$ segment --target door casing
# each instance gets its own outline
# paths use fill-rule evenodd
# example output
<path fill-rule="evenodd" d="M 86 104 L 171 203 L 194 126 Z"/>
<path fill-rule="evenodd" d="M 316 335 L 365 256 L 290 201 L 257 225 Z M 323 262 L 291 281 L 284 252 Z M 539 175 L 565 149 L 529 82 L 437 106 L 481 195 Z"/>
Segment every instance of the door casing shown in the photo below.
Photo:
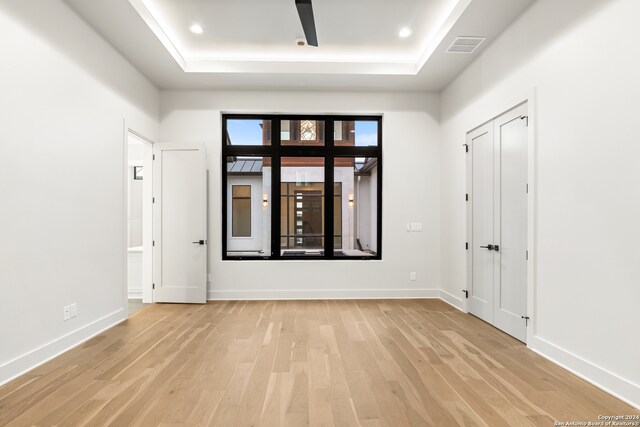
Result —
<path fill-rule="evenodd" d="M 127 242 L 128 238 L 127 222 L 129 198 L 128 197 L 128 169 L 131 165 L 129 161 L 129 140 L 132 135 L 140 139 L 149 144 L 145 149 L 144 160 L 143 162 L 146 167 L 146 179 L 144 183 L 143 218 L 143 268 L 142 303 L 152 303 L 153 259 L 152 250 L 153 226 L 152 185 L 152 153 L 155 142 L 141 133 L 129 127 L 127 121 L 123 119 L 123 167 L 124 219 L 125 223 L 124 230 L 124 236 L 123 255 L 125 267 L 123 277 L 124 288 L 123 293 L 123 307 L 128 310 L 128 246 Z"/>

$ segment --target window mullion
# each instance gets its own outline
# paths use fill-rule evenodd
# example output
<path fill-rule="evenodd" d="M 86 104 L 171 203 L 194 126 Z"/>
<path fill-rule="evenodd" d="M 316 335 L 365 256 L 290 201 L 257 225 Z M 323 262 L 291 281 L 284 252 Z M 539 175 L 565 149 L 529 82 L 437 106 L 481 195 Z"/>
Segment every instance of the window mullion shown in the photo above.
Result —
<path fill-rule="evenodd" d="M 325 154 L 324 158 L 325 166 L 325 176 L 324 191 L 325 195 L 324 210 L 324 233 L 325 239 L 324 243 L 325 253 L 325 258 L 330 259 L 334 257 L 334 167 L 334 120 L 325 120 Z"/>
<path fill-rule="evenodd" d="M 280 220 L 281 208 L 281 157 L 280 153 L 281 137 L 281 124 L 280 120 L 274 119 L 272 122 L 272 145 L 273 149 L 271 155 L 272 168 L 271 175 L 271 259 L 281 259 L 281 224 Z"/>

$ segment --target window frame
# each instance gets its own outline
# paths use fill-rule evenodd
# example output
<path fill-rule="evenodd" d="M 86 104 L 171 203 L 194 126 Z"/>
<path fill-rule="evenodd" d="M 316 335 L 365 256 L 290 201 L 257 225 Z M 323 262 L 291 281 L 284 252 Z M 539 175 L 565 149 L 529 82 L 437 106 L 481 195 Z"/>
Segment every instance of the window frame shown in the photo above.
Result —
<path fill-rule="evenodd" d="M 382 216 L 383 196 L 382 192 L 383 164 L 382 115 L 325 115 L 303 114 L 244 114 L 222 113 L 222 144 L 221 167 L 222 201 L 221 205 L 222 215 L 222 260 L 234 261 L 249 260 L 288 260 L 292 261 L 329 260 L 343 261 L 368 260 L 382 260 Z M 360 157 L 377 159 L 377 204 L 376 208 L 377 220 L 377 253 L 372 256 L 354 256 L 334 255 L 334 238 L 325 238 L 323 255 L 297 256 L 282 256 L 281 251 L 281 225 L 280 221 L 281 197 L 281 157 L 324 157 L 324 195 L 325 199 L 324 214 L 324 236 L 334 236 L 334 162 L 336 158 L 353 158 Z M 227 252 L 228 220 L 228 203 L 232 201 L 232 195 L 228 195 L 227 157 L 271 157 L 271 196 L 269 201 L 271 212 L 271 255 L 229 256 Z M 229 120 L 270 120 L 271 145 L 243 145 L 233 146 L 227 144 L 227 124 Z M 281 120 L 315 120 L 324 122 L 324 145 L 281 145 Z M 335 146 L 334 141 L 334 121 L 368 121 L 377 123 L 377 146 Z"/>

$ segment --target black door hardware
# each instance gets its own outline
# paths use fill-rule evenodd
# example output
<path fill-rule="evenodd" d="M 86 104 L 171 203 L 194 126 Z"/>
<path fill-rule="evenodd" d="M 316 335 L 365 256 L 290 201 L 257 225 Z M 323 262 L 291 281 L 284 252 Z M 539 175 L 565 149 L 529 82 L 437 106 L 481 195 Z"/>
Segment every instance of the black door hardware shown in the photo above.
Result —
<path fill-rule="evenodd" d="M 480 246 L 480 248 L 483 248 L 491 250 L 498 251 L 500 250 L 500 246 L 498 245 L 489 244 L 486 246 Z"/>
<path fill-rule="evenodd" d="M 201 240 L 192 242 L 194 244 L 204 245 L 205 244 L 205 240 Z"/>

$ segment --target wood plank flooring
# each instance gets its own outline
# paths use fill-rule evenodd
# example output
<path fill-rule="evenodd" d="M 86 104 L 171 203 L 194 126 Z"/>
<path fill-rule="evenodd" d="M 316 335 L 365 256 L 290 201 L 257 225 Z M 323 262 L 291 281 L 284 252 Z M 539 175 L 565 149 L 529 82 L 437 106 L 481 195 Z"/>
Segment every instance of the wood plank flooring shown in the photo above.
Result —
<path fill-rule="evenodd" d="M 439 300 L 371 300 L 363 301 L 280 301 L 212 302 L 205 305 L 151 305 L 128 320 L 0 388 L 0 425 L 5 426 L 99 426 L 104 425 L 185 426 L 307 426 L 552 426 L 554 421 L 597 421 L 597 415 L 634 414 L 638 411 L 533 353 L 522 344 L 472 316 L 461 313 Z"/>

